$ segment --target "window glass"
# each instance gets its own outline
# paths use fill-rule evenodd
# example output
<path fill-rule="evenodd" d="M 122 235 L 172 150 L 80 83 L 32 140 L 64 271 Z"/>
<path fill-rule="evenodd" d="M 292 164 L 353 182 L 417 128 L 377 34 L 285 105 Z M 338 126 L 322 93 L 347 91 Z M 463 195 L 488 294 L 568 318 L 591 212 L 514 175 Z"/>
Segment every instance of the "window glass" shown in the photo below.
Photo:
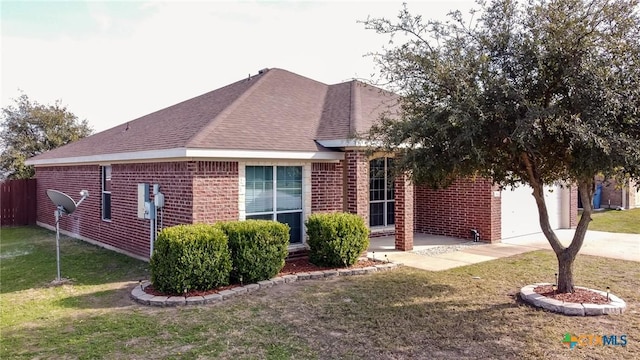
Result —
<path fill-rule="evenodd" d="M 386 203 L 387 205 L 386 223 L 387 225 L 391 225 L 395 224 L 395 214 L 394 209 L 395 203 L 394 201 L 390 201 Z"/>
<path fill-rule="evenodd" d="M 102 198 L 102 220 L 111 220 L 111 180 L 112 170 L 111 166 L 102 166 L 101 169 L 101 176 Z"/>
<path fill-rule="evenodd" d="M 285 167 L 277 167 L 277 211 L 294 210 L 302 210 L 302 176 L 301 167 L 296 167 L 289 166 Z"/>
<path fill-rule="evenodd" d="M 288 224 L 290 228 L 290 243 L 293 244 L 302 243 L 302 213 L 297 212 L 295 213 L 282 213 L 277 215 L 277 221 L 283 223 Z"/>
<path fill-rule="evenodd" d="M 369 197 L 370 205 L 369 212 L 370 226 L 384 226 L 393 225 L 395 221 L 394 214 L 394 200 L 395 196 L 394 189 L 395 187 L 393 175 L 390 170 L 393 164 L 393 159 L 389 158 L 378 158 L 370 161 L 370 173 L 369 178 L 370 182 Z"/>
<path fill-rule="evenodd" d="M 104 193 L 103 196 L 103 219 L 106 220 L 110 220 L 111 218 L 111 194 L 109 193 Z"/>
<path fill-rule="evenodd" d="M 266 214 L 262 215 L 250 215 L 246 216 L 246 219 L 249 220 L 249 219 L 256 220 L 273 220 L 273 215 L 271 214 Z"/>
<path fill-rule="evenodd" d="M 302 166 L 247 166 L 245 171 L 246 181 L 246 195 L 245 199 L 246 219 L 253 219 L 274 220 L 290 225 L 290 244 L 302 243 Z M 276 190 L 274 200 L 274 185 Z"/>
<path fill-rule="evenodd" d="M 376 203 L 370 203 L 370 210 L 369 214 L 370 222 L 370 226 L 383 226 L 384 224 L 384 204 L 383 202 L 380 202 Z"/>
<path fill-rule="evenodd" d="M 246 198 L 245 203 L 247 213 L 261 213 L 273 211 L 273 192 L 272 167 L 258 166 L 248 166 L 246 169 Z"/>

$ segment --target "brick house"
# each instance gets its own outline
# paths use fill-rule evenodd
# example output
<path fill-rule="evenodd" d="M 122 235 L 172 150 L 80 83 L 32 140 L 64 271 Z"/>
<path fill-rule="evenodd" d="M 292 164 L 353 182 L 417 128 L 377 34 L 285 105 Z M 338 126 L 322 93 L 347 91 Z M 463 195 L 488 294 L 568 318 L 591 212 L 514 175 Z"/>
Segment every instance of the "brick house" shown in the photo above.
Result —
<path fill-rule="evenodd" d="M 640 185 L 631 180 L 620 182 L 613 178 L 606 179 L 602 176 L 596 176 L 595 179 L 596 185 L 601 185 L 601 189 L 600 208 L 627 209 L 640 208 Z M 580 202 L 579 205 L 581 207 Z"/>
<path fill-rule="evenodd" d="M 364 144 L 353 139 L 354 134 L 365 132 L 382 113 L 396 109 L 397 96 L 356 80 L 329 85 L 280 69 L 263 69 L 256 75 L 123 124 L 29 159 L 27 163 L 35 166 L 38 192 L 38 224 L 51 229 L 54 225 L 54 207 L 45 194 L 47 189 L 56 189 L 72 195 L 85 188 L 91 195 L 74 214 L 62 218 L 60 226 L 66 234 L 142 259 L 148 259 L 150 251 L 149 221 L 138 217 L 138 183 L 158 184 L 166 200 L 159 216 L 161 227 L 187 223 L 210 223 L 223 220 L 272 219 L 287 223 L 291 228 L 291 252 L 305 248 L 304 221 L 311 213 L 345 211 L 361 215 L 370 226 L 373 236 L 395 234 L 395 247 L 401 250 L 412 250 L 414 232 L 469 238 L 471 229 L 477 229 L 483 241 L 498 241 L 504 236 L 506 218 L 523 220 L 521 191 L 501 191 L 488 180 L 460 180 L 447 189 L 437 191 L 413 185 L 403 177 L 392 179 L 387 173 L 392 158 L 382 156 L 367 157 Z M 555 228 L 575 226 L 575 191 L 561 190 L 553 200 Z M 530 192 L 525 191 L 533 204 Z M 537 211 L 533 221 L 537 225 Z"/>

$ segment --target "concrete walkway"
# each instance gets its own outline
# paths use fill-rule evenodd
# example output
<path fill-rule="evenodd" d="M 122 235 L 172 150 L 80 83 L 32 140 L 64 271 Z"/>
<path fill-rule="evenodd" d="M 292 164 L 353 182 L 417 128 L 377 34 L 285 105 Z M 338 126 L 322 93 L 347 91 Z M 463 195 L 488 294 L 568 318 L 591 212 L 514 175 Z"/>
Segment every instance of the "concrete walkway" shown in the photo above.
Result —
<path fill-rule="evenodd" d="M 414 238 L 414 250 L 409 252 L 402 252 L 394 249 L 394 237 L 390 236 L 371 239 L 368 255 L 377 259 L 388 260 L 424 270 L 439 271 L 515 255 L 542 249 L 552 249 L 542 233 L 507 239 L 503 239 L 500 243 L 478 245 L 463 239 L 415 233 Z M 592 231 L 588 231 L 579 254 L 591 255 L 640 262 L 640 235 L 634 234 L 622 234 Z M 570 242 L 575 230 L 562 229 L 555 231 L 561 241 L 566 247 Z M 441 252 L 444 246 L 458 251 Z M 429 255 L 423 255 L 418 252 L 432 253 Z"/>

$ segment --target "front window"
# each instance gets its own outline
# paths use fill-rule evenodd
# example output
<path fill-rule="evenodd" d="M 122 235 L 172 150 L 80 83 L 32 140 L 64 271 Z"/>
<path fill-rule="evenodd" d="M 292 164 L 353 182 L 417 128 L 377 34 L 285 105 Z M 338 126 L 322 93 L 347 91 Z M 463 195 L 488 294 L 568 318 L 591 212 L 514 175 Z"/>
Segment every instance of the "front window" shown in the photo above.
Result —
<path fill-rule="evenodd" d="M 102 220 L 111 220 L 111 166 L 104 166 L 101 168 L 102 188 Z"/>
<path fill-rule="evenodd" d="M 246 213 L 246 219 L 253 219 L 274 220 L 290 225 L 290 244 L 302 243 L 302 167 L 298 166 L 246 166 L 246 195 L 245 199 Z"/>
<path fill-rule="evenodd" d="M 369 175 L 370 179 L 369 194 L 369 219 L 371 227 L 380 226 L 389 226 L 394 224 L 395 217 L 394 216 L 394 181 L 393 177 L 390 173 L 390 169 L 392 162 L 392 158 L 378 158 L 370 161 L 370 170 Z"/>

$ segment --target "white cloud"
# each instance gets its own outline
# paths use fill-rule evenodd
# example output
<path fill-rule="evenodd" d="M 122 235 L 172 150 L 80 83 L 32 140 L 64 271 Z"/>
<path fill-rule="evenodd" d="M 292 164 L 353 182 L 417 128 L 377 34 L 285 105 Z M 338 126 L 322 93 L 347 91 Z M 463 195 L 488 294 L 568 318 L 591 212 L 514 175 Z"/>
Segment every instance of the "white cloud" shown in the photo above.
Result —
<path fill-rule="evenodd" d="M 378 50 L 388 39 L 355 22 L 371 16 L 395 17 L 402 4 L 389 2 L 315 3 L 253 3 L 219 2 L 136 4 L 147 14 L 140 18 L 119 18 L 99 4 L 90 6 L 90 15 L 99 25 L 100 32 L 69 37 L 37 38 L 2 35 L 2 107 L 19 94 L 16 89 L 21 88 L 33 99 L 46 104 L 60 98 L 81 118 L 86 118 L 97 131 L 105 129 L 236 81 L 265 67 L 280 67 L 326 83 L 335 83 L 355 77 L 368 78 L 374 72 L 372 60 L 362 56 L 368 52 Z M 426 18 L 441 17 L 450 8 L 468 8 L 471 2 L 447 3 L 422 2 L 408 6 Z"/>

